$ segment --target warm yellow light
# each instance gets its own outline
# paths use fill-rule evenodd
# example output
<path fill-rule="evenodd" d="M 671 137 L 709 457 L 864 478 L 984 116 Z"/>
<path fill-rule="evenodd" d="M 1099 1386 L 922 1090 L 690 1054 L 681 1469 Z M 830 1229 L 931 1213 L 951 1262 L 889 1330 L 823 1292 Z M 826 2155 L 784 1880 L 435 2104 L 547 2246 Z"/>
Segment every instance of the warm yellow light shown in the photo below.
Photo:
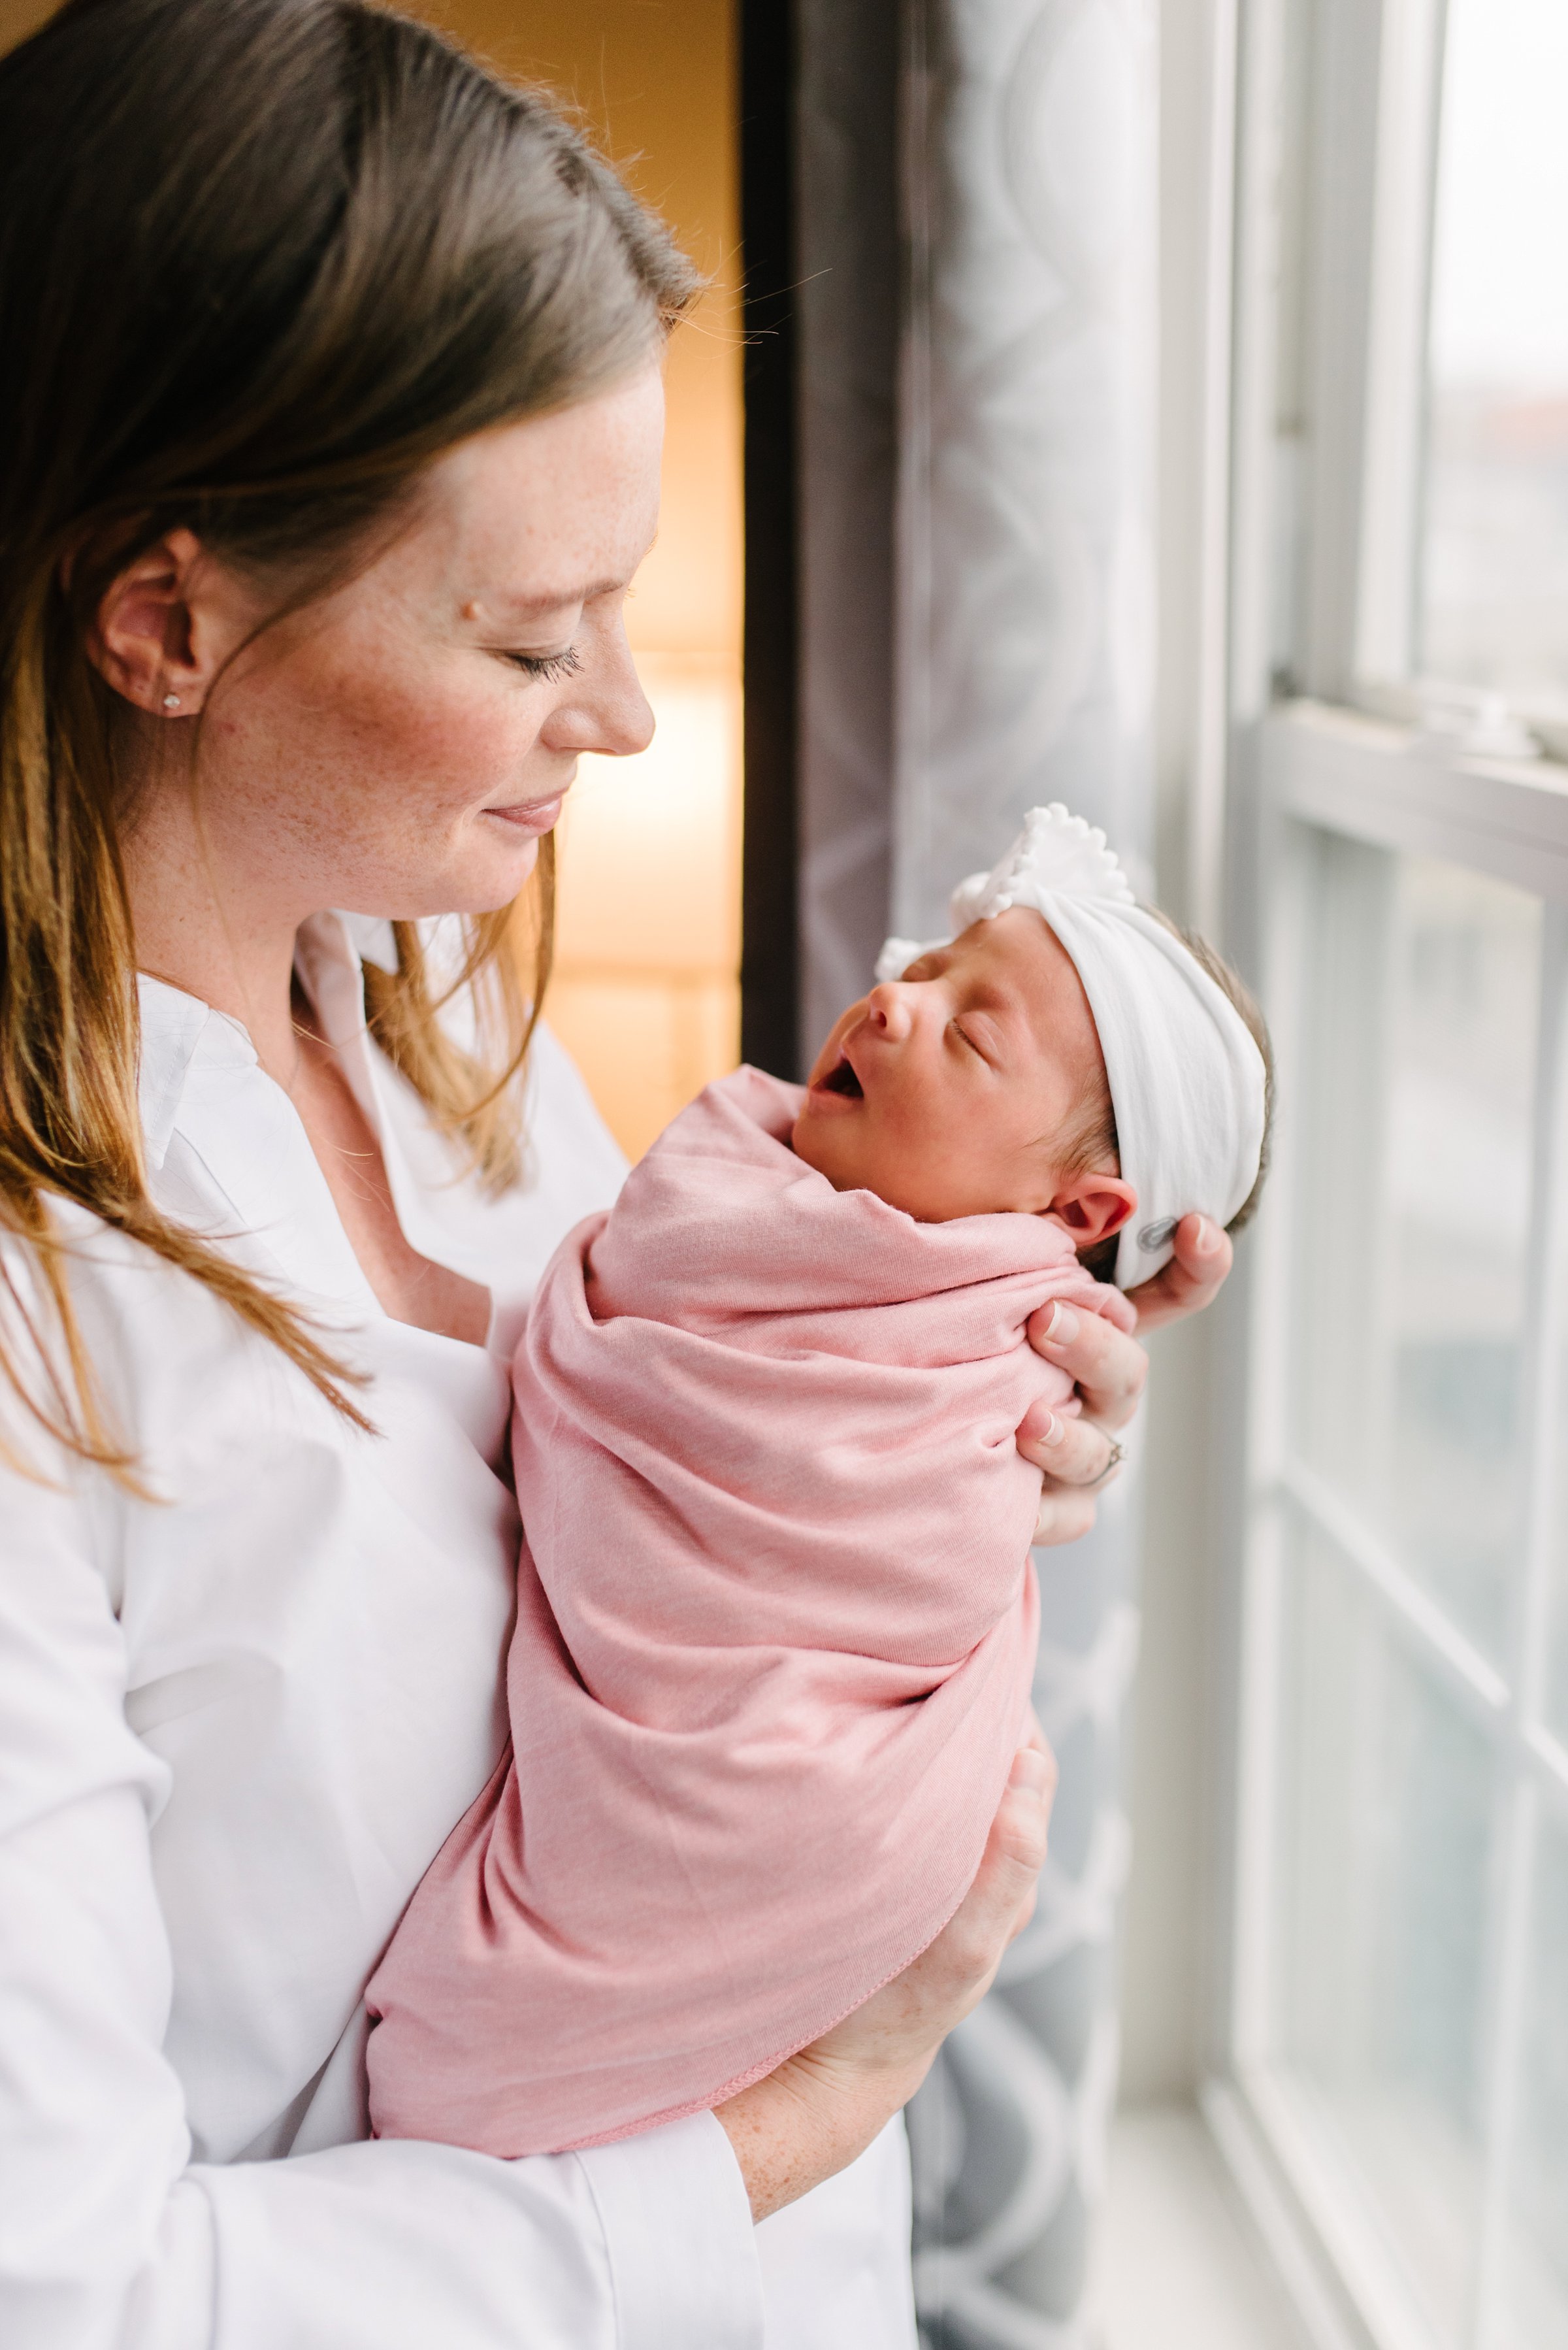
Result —
<path fill-rule="evenodd" d="M 658 727 L 649 750 L 630 759 L 584 758 L 560 827 L 557 959 L 547 1016 L 582 1068 L 607 1119 L 629 1155 L 636 1157 L 700 1087 L 733 1066 L 737 1055 L 741 817 L 739 685 L 729 666 L 645 653 L 639 661 Z"/>
<path fill-rule="evenodd" d="M 733 970 L 738 958 L 739 816 L 739 693 L 733 680 L 712 669 L 645 655 L 639 664 L 658 727 L 649 750 L 628 759 L 585 756 L 566 807 L 560 832 L 559 946 L 563 960 L 580 965 L 646 970 Z"/>

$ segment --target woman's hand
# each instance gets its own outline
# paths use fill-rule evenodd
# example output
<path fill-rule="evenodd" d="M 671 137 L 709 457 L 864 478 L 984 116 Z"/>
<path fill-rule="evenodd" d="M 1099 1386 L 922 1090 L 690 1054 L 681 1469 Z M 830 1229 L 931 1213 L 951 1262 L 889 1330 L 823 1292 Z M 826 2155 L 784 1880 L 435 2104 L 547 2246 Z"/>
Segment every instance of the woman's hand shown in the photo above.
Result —
<path fill-rule="evenodd" d="M 1044 1545 L 1074 1541 L 1093 1527 L 1099 1493 L 1117 1472 L 1120 1458 L 1114 1433 L 1131 1419 L 1147 1379 L 1147 1359 L 1141 1344 L 1096 1314 L 1084 1313 L 1057 1301 L 1032 1316 L 1027 1333 L 1042 1357 L 1071 1372 L 1083 1401 L 1081 1417 L 1031 1411 L 1019 1430 L 1018 1450 L 1044 1474 L 1034 1544 Z M 1158 1275 L 1128 1294 L 1144 1333 L 1209 1305 L 1231 1270 L 1232 1252 L 1229 1237 L 1208 1218 L 1191 1215 L 1177 1228 L 1174 1256 Z"/>
<path fill-rule="evenodd" d="M 1234 1250 L 1227 1233 L 1206 1216 L 1189 1215 L 1176 1229 L 1173 1257 L 1157 1276 L 1128 1293 L 1129 1302 L 1137 1309 L 1140 1330 L 1145 1333 L 1199 1311 L 1210 1305 L 1231 1269 Z"/>
<path fill-rule="evenodd" d="M 715 2110 L 733 2147 L 758 2220 L 843 2168 L 867 2147 L 920 2085 L 943 2038 L 988 1990 L 1005 1949 L 1032 1916 L 1055 1781 L 1055 1766 L 1036 1723 L 1029 1743 L 1020 1750 L 973 1885 L 947 1927 L 910 1966 L 819 2040 Z"/>

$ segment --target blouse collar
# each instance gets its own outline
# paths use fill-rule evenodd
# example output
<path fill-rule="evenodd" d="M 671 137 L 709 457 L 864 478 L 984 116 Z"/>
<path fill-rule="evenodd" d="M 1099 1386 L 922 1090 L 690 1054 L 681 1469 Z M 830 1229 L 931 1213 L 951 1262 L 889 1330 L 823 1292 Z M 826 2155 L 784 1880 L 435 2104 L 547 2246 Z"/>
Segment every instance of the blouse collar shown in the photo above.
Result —
<path fill-rule="evenodd" d="M 255 1067 L 258 1057 L 244 1023 L 169 983 L 141 972 L 138 977 L 140 1024 L 139 1097 L 147 1160 L 154 1170 L 162 1167 L 190 1083 L 201 1071 Z M 300 928 L 295 966 L 329 1044 L 349 1047 L 365 1035 L 363 962 L 396 969 L 396 952 L 390 922 L 354 914 L 329 912 L 310 919 Z M 344 1063 L 357 1094 L 369 1089 L 356 1082 L 364 1056 L 349 1050 Z"/>
<path fill-rule="evenodd" d="M 375 1302 L 294 1106 L 263 1072 L 244 1024 L 175 987 L 143 974 L 139 980 L 142 1025 L 140 1088 L 147 1160 L 161 1177 L 176 1134 L 188 1145 L 225 1201 L 234 1226 L 269 1249 L 292 1279 L 311 1291 L 369 1309 Z M 298 932 L 295 968 L 324 1035 L 379 1144 L 396 1215 L 415 1252 L 490 1286 L 493 1270 L 488 1243 L 455 1229 L 441 1211 L 445 1193 L 460 1182 L 463 1161 L 434 1132 L 424 1131 L 417 1165 L 410 1160 L 406 1128 L 424 1129 L 422 1105 L 371 1042 L 366 1021 L 363 961 L 396 958 L 390 926 L 332 911 L 305 922 Z"/>

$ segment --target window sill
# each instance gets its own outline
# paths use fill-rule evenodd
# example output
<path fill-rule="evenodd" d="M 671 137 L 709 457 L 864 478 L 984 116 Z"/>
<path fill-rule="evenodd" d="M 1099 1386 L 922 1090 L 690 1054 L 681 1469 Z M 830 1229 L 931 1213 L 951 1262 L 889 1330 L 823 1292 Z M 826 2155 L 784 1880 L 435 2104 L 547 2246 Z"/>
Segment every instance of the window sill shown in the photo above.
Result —
<path fill-rule="evenodd" d="M 1160 2106 L 1126 2110 L 1113 2125 L 1107 2189 L 1101 2219 L 1091 2309 L 1106 2350 L 1306 2350 L 1310 2341 L 1291 2306 L 1201 2116 L 1193 2106 Z"/>

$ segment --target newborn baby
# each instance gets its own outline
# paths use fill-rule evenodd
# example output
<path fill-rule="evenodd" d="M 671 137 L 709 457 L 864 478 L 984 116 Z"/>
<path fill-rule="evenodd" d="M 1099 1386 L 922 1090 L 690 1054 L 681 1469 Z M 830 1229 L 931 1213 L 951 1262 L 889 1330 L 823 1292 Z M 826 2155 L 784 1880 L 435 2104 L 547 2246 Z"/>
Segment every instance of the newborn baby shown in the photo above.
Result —
<path fill-rule="evenodd" d="M 1177 1220 L 1197 1209 L 1231 1226 L 1250 1208 L 1263 1160 L 1268 1083 L 1261 1022 L 1222 964 L 1136 903 L 1101 835 L 1059 808 L 1034 811 L 1002 864 L 955 892 L 950 941 L 888 942 L 873 993 L 844 1014 L 804 1090 L 745 1068 L 703 1093 L 634 1170 L 616 1207 L 570 1234 L 545 1273 L 515 1365 L 514 1461 L 524 1539 L 508 1687 L 514 1748 L 421 1883 L 369 1989 L 371 2121 L 379 2135 L 437 2138 L 509 2157 L 603 2141 L 722 2100 L 819 2035 L 909 1962 L 943 1926 L 972 1878 L 1027 1716 L 1038 1603 L 1027 1555 L 1039 1485 L 1013 1440 L 1032 1409 L 1072 1409 L 1069 1382 L 1028 1347 L 1029 1315 L 1058 1296 L 1133 1325 L 1122 1291 L 1164 1262 Z"/>

